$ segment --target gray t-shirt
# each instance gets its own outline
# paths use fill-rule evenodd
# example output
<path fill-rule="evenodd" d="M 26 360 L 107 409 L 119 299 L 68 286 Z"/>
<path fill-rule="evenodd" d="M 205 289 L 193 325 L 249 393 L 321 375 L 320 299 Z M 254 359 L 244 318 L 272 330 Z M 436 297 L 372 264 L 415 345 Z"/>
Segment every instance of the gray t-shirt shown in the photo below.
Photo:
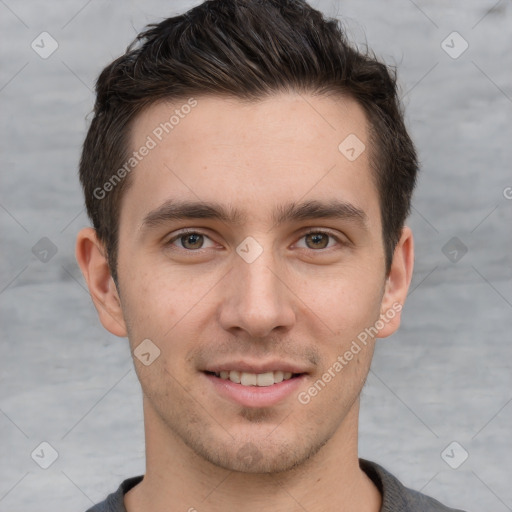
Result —
<path fill-rule="evenodd" d="M 382 506 L 380 512 L 463 512 L 463 511 L 446 507 L 436 500 L 418 492 L 405 487 L 391 474 L 376 463 L 363 459 L 359 459 L 361 468 L 375 484 L 382 494 L 383 500 Z M 89 509 L 85 512 L 127 512 L 124 503 L 124 495 L 136 485 L 142 481 L 143 475 L 124 480 L 116 491 L 108 496 L 105 500 Z"/>

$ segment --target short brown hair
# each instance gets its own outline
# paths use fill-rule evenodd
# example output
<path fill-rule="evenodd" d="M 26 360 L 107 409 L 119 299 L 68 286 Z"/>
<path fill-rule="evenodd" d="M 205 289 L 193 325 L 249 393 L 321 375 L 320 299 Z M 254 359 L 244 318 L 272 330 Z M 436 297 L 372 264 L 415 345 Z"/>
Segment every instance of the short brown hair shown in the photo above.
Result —
<path fill-rule="evenodd" d="M 369 121 L 371 146 L 370 159 L 379 195 L 387 269 L 389 271 L 394 250 L 409 211 L 418 166 L 415 148 L 407 132 L 397 91 L 395 70 L 378 61 L 373 53 L 359 51 L 348 43 L 339 22 L 325 17 L 302 0 L 208 0 L 186 13 L 151 25 L 132 42 L 124 54 L 106 67 L 97 79 L 94 115 L 83 146 L 79 172 L 88 214 L 100 240 L 105 246 L 112 275 L 117 285 L 116 267 L 120 206 L 123 192 L 130 183 L 130 176 L 122 173 L 123 178 L 99 198 L 98 193 L 129 158 L 129 135 L 134 118 L 146 107 L 162 99 L 177 100 L 196 95 L 221 95 L 256 101 L 278 91 L 293 91 L 317 94 L 337 94 L 355 99 L 363 108 Z"/>

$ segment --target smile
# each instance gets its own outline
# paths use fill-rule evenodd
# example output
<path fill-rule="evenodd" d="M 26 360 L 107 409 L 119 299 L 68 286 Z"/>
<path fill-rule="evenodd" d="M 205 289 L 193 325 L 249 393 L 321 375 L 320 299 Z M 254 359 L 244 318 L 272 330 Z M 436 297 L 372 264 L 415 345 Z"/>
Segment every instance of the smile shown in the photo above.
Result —
<path fill-rule="evenodd" d="M 229 380 L 232 382 L 246 386 L 257 386 L 264 387 L 273 385 L 292 378 L 295 375 L 299 375 L 286 371 L 270 371 L 263 373 L 255 374 L 257 373 L 242 372 L 235 370 L 228 371 L 212 372 L 216 377 L 225 380 Z"/>
<path fill-rule="evenodd" d="M 206 379 L 210 388 L 215 394 L 245 407 L 269 407 L 274 406 L 297 394 L 304 385 L 307 374 L 287 372 L 278 370 L 259 373 L 244 372 L 236 370 L 223 370 L 218 372 L 206 371 L 201 372 Z"/>

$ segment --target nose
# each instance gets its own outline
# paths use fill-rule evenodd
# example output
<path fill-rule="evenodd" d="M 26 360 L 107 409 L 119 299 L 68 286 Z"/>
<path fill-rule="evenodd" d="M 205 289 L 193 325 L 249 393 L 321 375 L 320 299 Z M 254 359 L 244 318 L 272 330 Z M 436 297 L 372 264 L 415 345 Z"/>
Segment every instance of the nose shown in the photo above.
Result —
<path fill-rule="evenodd" d="M 225 283 L 219 318 L 221 325 L 224 329 L 233 333 L 241 331 L 254 338 L 263 338 L 269 335 L 275 330 L 287 331 L 294 324 L 296 317 L 295 298 L 286 279 L 282 265 L 277 265 L 270 251 L 265 251 L 254 261 L 250 264 L 235 254 L 232 271 L 228 275 Z"/>

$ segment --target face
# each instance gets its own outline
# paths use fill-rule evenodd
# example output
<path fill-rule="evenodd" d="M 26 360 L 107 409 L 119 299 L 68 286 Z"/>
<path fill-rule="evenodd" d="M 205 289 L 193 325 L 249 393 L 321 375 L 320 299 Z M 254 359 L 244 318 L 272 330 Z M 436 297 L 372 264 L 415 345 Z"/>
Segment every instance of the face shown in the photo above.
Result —
<path fill-rule="evenodd" d="M 132 145 L 135 151 L 151 139 L 156 143 L 136 165 L 121 205 L 118 261 L 119 294 L 122 317 L 118 320 L 126 327 L 132 350 L 145 352 L 145 363 L 133 358 L 144 395 L 146 422 L 151 422 L 209 462 L 227 469 L 250 472 L 284 471 L 301 464 L 321 449 L 348 422 L 356 421 L 358 398 L 369 369 L 375 340 L 367 329 L 377 327 L 383 337 L 396 328 L 396 319 L 387 321 L 394 295 L 386 275 L 378 195 L 369 164 L 369 146 L 366 120 L 362 109 L 350 99 L 280 94 L 258 102 L 245 103 L 214 97 L 196 97 L 194 108 L 180 108 L 184 103 L 157 103 L 140 114 L 133 126 Z M 339 144 L 353 133 L 367 147 L 354 161 L 354 152 Z M 160 128 L 178 108 L 183 113 L 168 134 Z"/>

